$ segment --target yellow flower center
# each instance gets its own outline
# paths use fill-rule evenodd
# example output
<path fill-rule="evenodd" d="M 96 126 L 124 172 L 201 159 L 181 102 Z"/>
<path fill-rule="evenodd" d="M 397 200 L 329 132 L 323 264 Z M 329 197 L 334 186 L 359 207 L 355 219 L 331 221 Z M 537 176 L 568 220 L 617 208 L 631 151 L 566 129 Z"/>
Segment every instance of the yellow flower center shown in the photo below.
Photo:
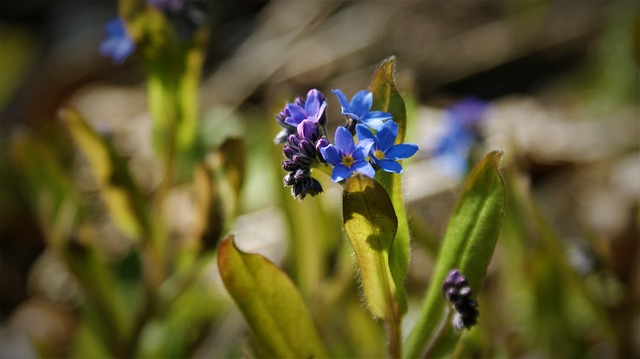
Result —
<path fill-rule="evenodd" d="M 353 157 L 349 155 L 347 155 L 342 158 L 342 164 L 347 167 L 349 167 L 353 165 L 354 161 Z"/>
<path fill-rule="evenodd" d="M 384 159 L 385 157 L 385 153 L 383 151 L 379 150 L 375 150 L 373 154 L 379 160 Z"/>

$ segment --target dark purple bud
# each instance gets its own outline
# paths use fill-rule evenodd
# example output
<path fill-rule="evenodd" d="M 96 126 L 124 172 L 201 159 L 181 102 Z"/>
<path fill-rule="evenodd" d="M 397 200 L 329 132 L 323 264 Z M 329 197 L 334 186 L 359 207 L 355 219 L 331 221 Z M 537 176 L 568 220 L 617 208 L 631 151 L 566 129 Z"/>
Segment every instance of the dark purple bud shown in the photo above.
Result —
<path fill-rule="evenodd" d="M 282 162 L 282 167 L 285 171 L 292 172 L 290 171 L 295 171 L 300 168 L 300 165 L 294 160 L 286 160 Z"/>
<path fill-rule="evenodd" d="M 298 153 L 297 149 L 294 148 L 290 146 L 284 146 L 283 148 L 283 152 L 288 159 L 292 159 L 295 154 Z"/>
<path fill-rule="evenodd" d="M 308 167 L 312 164 L 312 159 L 304 155 L 304 154 L 299 153 L 295 155 L 294 155 L 292 159 L 292 161 L 293 161 L 297 164 L 298 168 Z"/>
<path fill-rule="evenodd" d="M 294 172 L 290 172 L 286 174 L 282 182 L 286 185 L 292 185 L 296 182 L 294 174 L 296 173 Z"/>
<path fill-rule="evenodd" d="M 312 159 L 316 157 L 316 150 L 314 145 L 309 141 L 305 139 L 301 140 L 299 145 L 300 147 L 300 151 L 306 156 L 307 156 Z"/>
<path fill-rule="evenodd" d="M 472 292 L 465 277 L 456 269 L 452 269 L 448 274 L 442 286 L 443 295 L 453 308 L 456 311 L 453 319 L 453 326 L 459 331 L 464 327 L 469 328 L 477 323 L 479 312 L 477 308 L 477 303 L 472 297 Z"/>
<path fill-rule="evenodd" d="M 289 145 L 296 148 L 299 148 L 299 143 L 300 139 L 294 134 L 290 134 L 292 135 L 289 135 L 288 140 Z"/>
<path fill-rule="evenodd" d="M 308 168 L 300 168 L 302 169 L 298 169 L 294 174 L 294 179 L 297 181 L 301 181 L 305 180 L 310 177 L 310 172 L 312 171 Z"/>

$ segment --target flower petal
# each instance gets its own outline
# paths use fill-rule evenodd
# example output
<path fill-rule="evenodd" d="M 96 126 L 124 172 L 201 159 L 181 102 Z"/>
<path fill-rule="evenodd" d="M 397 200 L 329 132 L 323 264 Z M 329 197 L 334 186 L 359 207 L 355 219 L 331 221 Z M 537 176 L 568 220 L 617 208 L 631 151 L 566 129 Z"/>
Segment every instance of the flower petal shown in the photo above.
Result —
<path fill-rule="evenodd" d="M 338 89 L 335 89 L 331 91 L 337 96 L 339 101 L 342 108 L 342 112 L 343 114 L 350 111 L 350 106 L 349 102 L 347 98 L 342 91 Z"/>
<path fill-rule="evenodd" d="M 355 147 L 353 153 L 353 157 L 355 161 L 363 161 L 367 156 L 370 152 L 372 147 L 375 143 L 376 142 L 372 139 L 365 139 L 363 140 L 358 142 Z"/>
<path fill-rule="evenodd" d="M 305 112 L 309 115 L 317 116 L 321 107 L 322 103 L 325 102 L 324 96 L 321 92 L 316 89 L 311 89 L 307 94 L 305 105 Z"/>
<path fill-rule="evenodd" d="M 307 117 L 307 115 L 303 108 L 298 105 L 290 103 L 286 105 L 286 109 L 290 112 L 290 116 L 285 119 L 285 123 L 290 125 L 296 127 Z"/>
<path fill-rule="evenodd" d="M 370 119 L 364 118 L 359 120 L 368 127 L 377 131 L 381 128 L 384 123 L 384 121 L 383 120 L 375 119 Z"/>
<path fill-rule="evenodd" d="M 365 139 L 374 139 L 375 137 L 373 134 L 366 125 L 362 124 L 357 124 L 356 127 L 356 133 L 359 141 L 361 141 Z"/>
<path fill-rule="evenodd" d="M 393 118 L 392 114 L 388 113 L 389 112 L 375 111 L 370 111 L 365 118 L 368 119 L 374 119 L 381 120 L 385 121 Z"/>
<path fill-rule="evenodd" d="M 324 159 L 329 163 L 335 166 L 341 163 L 342 158 L 342 154 L 336 146 L 332 144 L 329 145 L 320 149 L 320 151 Z"/>
<path fill-rule="evenodd" d="M 386 151 L 393 146 L 397 136 L 398 132 L 398 125 L 393 121 L 388 121 L 383 124 L 379 130 L 376 135 L 378 147 L 379 150 Z"/>
<path fill-rule="evenodd" d="M 386 158 L 393 160 L 405 159 L 410 157 L 414 155 L 418 151 L 419 147 L 415 144 L 405 143 L 407 144 L 400 144 L 393 146 L 388 150 L 386 152 Z"/>
<path fill-rule="evenodd" d="M 355 112 L 361 118 L 365 116 L 369 111 L 372 105 L 373 100 L 373 96 L 371 92 L 364 90 L 362 90 L 355 94 L 350 104 L 352 112 Z"/>
<path fill-rule="evenodd" d="M 353 169 L 351 169 L 341 164 L 337 164 L 334 168 L 332 172 L 332 179 L 334 182 L 338 182 L 349 177 L 353 173 Z"/>
<path fill-rule="evenodd" d="M 378 166 L 382 169 L 387 172 L 394 172 L 399 174 L 402 173 L 402 166 L 397 162 L 392 160 L 384 159 L 377 162 Z"/>
<path fill-rule="evenodd" d="M 356 162 L 351 168 L 353 170 L 363 174 L 371 178 L 375 177 L 375 171 L 369 162 L 363 161 L 359 162 Z"/>
<path fill-rule="evenodd" d="M 352 135 L 349 130 L 342 126 L 340 126 L 336 129 L 334 143 L 342 153 L 347 154 L 352 154 L 354 150 L 354 141 Z"/>

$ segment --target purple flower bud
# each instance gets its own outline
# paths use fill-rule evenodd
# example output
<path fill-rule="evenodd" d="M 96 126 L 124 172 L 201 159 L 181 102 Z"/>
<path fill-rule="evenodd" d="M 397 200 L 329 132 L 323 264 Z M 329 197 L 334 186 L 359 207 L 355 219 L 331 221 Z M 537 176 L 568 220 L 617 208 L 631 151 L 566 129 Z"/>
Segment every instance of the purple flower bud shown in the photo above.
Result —
<path fill-rule="evenodd" d="M 294 134 L 291 134 L 288 138 L 289 145 L 297 149 L 299 148 L 299 143 L 300 139 Z"/>
<path fill-rule="evenodd" d="M 302 181 L 310 177 L 310 169 L 308 168 L 300 168 L 302 169 L 298 169 L 294 174 L 294 177 L 296 181 Z"/>
<path fill-rule="evenodd" d="M 313 143 L 319 138 L 318 133 L 319 133 L 317 124 L 315 122 L 308 120 L 303 120 L 297 128 L 298 136 L 302 139 L 306 139 Z"/>
<path fill-rule="evenodd" d="M 300 168 L 304 167 L 308 167 L 312 164 L 312 159 L 308 157 L 301 153 L 297 153 L 299 154 L 294 155 L 292 159 L 298 166 Z"/>
<path fill-rule="evenodd" d="M 300 168 L 299 164 L 294 160 L 286 160 L 282 162 L 282 168 L 286 171 L 294 171 Z"/>
<path fill-rule="evenodd" d="M 292 185 L 296 182 L 294 174 L 296 173 L 294 172 L 290 172 L 284 177 L 283 182 L 286 185 Z"/>
<path fill-rule="evenodd" d="M 304 139 L 300 141 L 300 151 L 306 156 L 312 159 L 316 157 L 316 150 L 314 145 L 309 141 L 305 139 Z"/>
<path fill-rule="evenodd" d="M 464 327 L 469 328 L 477 323 L 477 319 L 479 315 L 477 307 L 477 302 L 472 297 L 472 292 L 465 277 L 456 269 L 452 269 L 448 274 L 442 286 L 443 295 L 453 308 L 456 311 L 453 319 L 453 324 L 456 330 L 460 330 Z"/>
<path fill-rule="evenodd" d="M 294 148 L 290 146 L 284 146 L 283 149 L 283 151 L 285 155 L 288 159 L 292 159 L 294 155 L 298 152 L 297 149 Z"/>

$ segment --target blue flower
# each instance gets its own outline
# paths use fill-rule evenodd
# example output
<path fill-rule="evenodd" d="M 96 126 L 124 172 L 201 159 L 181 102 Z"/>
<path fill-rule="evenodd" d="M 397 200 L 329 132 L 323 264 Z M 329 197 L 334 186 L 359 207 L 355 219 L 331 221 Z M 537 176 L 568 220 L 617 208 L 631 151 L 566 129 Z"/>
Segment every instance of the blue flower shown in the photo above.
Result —
<path fill-rule="evenodd" d="M 373 178 L 375 174 L 375 170 L 366 159 L 369 152 L 374 143 L 373 139 L 365 139 L 355 144 L 351 133 L 344 127 L 341 126 L 336 129 L 334 144 L 330 144 L 320 150 L 322 155 L 327 162 L 334 166 L 332 173 L 332 178 L 335 183 L 350 177 L 355 172 L 361 173 L 369 177 Z"/>
<path fill-rule="evenodd" d="M 342 108 L 342 114 L 359 123 L 362 123 L 375 130 L 379 130 L 385 121 L 390 119 L 393 117 L 390 113 L 379 111 L 370 111 L 373 101 L 373 93 L 363 90 L 362 90 L 355 94 L 350 103 L 341 90 L 336 89 L 332 92 L 337 96 Z"/>
<path fill-rule="evenodd" d="M 441 164 L 444 171 L 459 177 L 463 176 L 467 169 L 468 165 L 468 157 L 472 147 L 479 139 L 478 127 L 483 120 L 488 104 L 475 98 L 470 97 L 461 100 L 452 106 L 445 113 L 446 127 L 445 131 L 433 151 L 433 156 L 436 157 Z"/>
<path fill-rule="evenodd" d="M 108 22 L 105 27 L 105 31 L 108 37 L 100 44 L 99 50 L 101 55 L 107 57 L 111 57 L 113 63 L 117 65 L 121 64 L 134 52 L 136 47 L 135 43 L 127 32 L 123 21 L 119 18 L 115 18 Z"/>
<path fill-rule="evenodd" d="M 383 124 L 378 132 L 375 135 L 365 126 L 359 123 L 356 127 L 356 131 L 359 141 L 367 139 L 372 139 L 374 143 L 370 150 L 370 157 L 376 165 L 387 172 L 401 173 L 403 169 L 397 160 L 405 159 L 414 155 L 418 151 L 418 146 L 414 144 L 400 144 L 394 145 L 398 132 L 398 124 L 393 121 L 388 121 Z"/>
<path fill-rule="evenodd" d="M 307 120 L 324 125 L 326 121 L 325 109 L 327 104 L 324 95 L 316 89 L 313 89 L 309 91 L 305 100 L 298 99 L 294 103 L 290 103 L 285 106 L 284 114 L 285 116 L 284 123 L 291 126 L 296 127 L 303 121 Z"/>

